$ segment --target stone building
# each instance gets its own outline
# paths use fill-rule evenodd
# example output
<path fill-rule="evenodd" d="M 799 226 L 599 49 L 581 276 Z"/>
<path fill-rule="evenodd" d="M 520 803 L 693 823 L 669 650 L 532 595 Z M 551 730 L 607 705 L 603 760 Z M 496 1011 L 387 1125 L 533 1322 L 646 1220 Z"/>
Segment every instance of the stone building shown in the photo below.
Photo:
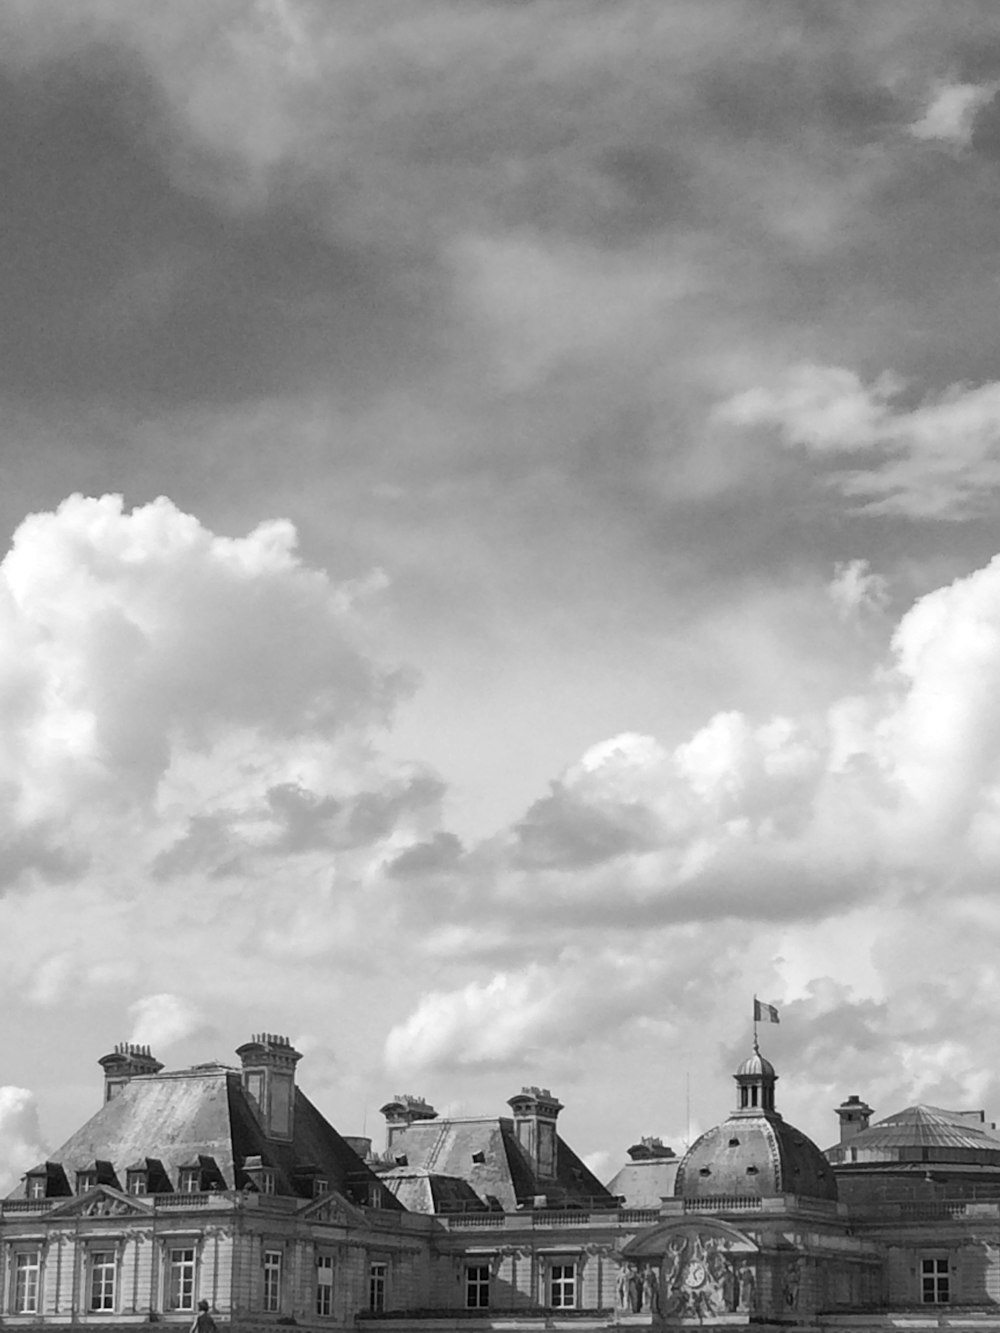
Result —
<path fill-rule="evenodd" d="M 441 1118 L 421 1097 L 399 1096 L 386 1103 L 386 1151 L 340 1136 L 296 1085 L 298 1055 L 286 1038 L 261 1033 L 238 1049 L 239 1066 L 208 1064 L 167 1072 L 148 1049 L 124 1044 L 102 1059 L 105 1098 L 98 1112 L 45 1162 L 32 1165 L 0 1210 L 0 1324 L 26 1330 L 66 1325 L 104 1332 L 131 1324 L 189 1325 L 203 1300 L 222 1332 L 292 1326 L 310 1330 L 487 1329 L 754 1326 L 836 1330 L 956 1328 L 1000 1331 L 1000 1139 L 983 1114 L 914 1106 L 873 1124 L 871 1108 L 854 1095 L 837 1108 L 841 1141 L 824 1153 L 781 1117 L 774 1068 L 756 1049 L 735 1073 L 736 1106 L 679 1159 L 655 1139 L 633 1145 L 629 1163 L 604 1187 L 557 1132 L 561 1103 L 547 1088 L 525 1087 L 508 1101 L 509 1116 Z"/>

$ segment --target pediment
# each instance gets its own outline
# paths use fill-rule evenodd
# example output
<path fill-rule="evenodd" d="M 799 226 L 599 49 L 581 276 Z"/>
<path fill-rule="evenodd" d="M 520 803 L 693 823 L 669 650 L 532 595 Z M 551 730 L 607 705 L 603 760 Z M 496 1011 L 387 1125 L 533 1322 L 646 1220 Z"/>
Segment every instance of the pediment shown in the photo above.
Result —
<path fill-rule="evenodd" d="M 53 1208 L 48 1214 L 49 1219 L 72 1217 L 109 1217 L 148 1216 L 152 1211 L 151 1203 L 142 1202 L 140 1196 L 129 1196 L 109 1186 L 99 1185 L 80 1196 L 69 1199 Z"/>
<path fill-rule="evenodd" d="M 365 1220 L 364 1213 L 338 1194 L 331 1192 L 307 1203 L 299 1215 L 305 1220 L 332 1224 L 351 1225 L 363 1224 Z"/>
<path fill-rule="evenodd" d="M 759 1248 L 755 1242 L 733 1225 L 716 1219 L 700 1218 L 696 1221 L 686 1217 L 663 1224 L 635 1238 L 622 1250 L 623 1258 L 630 1259 L 658 1257 L 685 1249 L 702 1250 L 710 1243 L 710 1248 L 722 1252 L 737 1255 L 757 1254 Z"/>

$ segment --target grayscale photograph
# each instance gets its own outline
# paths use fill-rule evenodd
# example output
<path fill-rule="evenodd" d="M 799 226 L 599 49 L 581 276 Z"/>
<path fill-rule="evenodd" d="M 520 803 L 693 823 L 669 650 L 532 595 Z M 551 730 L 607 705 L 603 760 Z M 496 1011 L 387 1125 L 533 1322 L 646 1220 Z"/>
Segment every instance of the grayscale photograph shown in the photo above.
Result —
<path fill-rule="evenodd" d="M 727 1327 L 831 1333 L 1000 1328 L 1000 3 L 975 0 L 0 0 L 0 1327 L 29 1333 L 164 1325 L 178 1333 L 466 1333 Z"/>

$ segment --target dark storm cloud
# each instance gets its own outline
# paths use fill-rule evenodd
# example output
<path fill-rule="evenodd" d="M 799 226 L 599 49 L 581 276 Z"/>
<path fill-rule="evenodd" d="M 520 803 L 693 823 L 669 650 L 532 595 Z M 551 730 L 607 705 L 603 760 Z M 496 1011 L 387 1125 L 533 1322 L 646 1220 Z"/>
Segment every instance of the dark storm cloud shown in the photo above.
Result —
<path fill-rule="evenodd" d="M 37 400 L 65 396 L 155 403 L 162 410 L 202 401 L 214 403 L 249 399 L 310 384 L 322 374 L 347 398 L 372 392 L 379 377 L 419 357 L 412 300 L 358 247 L 337 241 L 279 189 L 266 208 L 249 218 L 237 218 L 216 202 L 180 189 L 155 149 L 165 116 L 161 92 L 136 64 L 103 53 L 97 58 L 61 62 L 38 73 L 0 80 L 0 111 L 5 129 L 0 149 L 0 232 L 4 239 L 0 292 L 5 314 L 0 340 L 4 392 Z"/>

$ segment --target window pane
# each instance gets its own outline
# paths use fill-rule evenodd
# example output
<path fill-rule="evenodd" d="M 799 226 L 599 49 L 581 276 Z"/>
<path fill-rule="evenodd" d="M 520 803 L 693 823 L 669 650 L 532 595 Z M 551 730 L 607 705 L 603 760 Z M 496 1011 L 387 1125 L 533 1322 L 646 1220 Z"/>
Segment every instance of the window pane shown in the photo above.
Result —
<path fill-rule="evenodd" d="M 40 1256 L 38 1251 L 17 1253 L 15 1264 L 14 1313 L 21 1314 L 37 1313 L 40 1269 Z"/>
<path fill-rule="evenodd" d="M 168 1274 L 168 1308 L 175 1310 L 194 1310 L 195 1258 L 194 1247 L 173 1249 L 170 1252 Z"/>
<path fill-rule="evenodd" d="M 471 1309 L 482 1308 L 488 1308 L 490 1303 L 490 1271 L 488 1265 L 469 1265 L 466 1270 L 466 1307 Z"/>
<path fill-rule="evenodd" d="M 275 1251 L 269 1251 L 264 1253 L 264 1282 L 263 1305 L 264 1311 L 274 1313 L 280 1310 L 281 1267 L 282 1253 Z"/>
<path fill-rule="evenodd" d="M 575 1308 L 575 1278 L 576 1270 L 574 1264 L 553 1264 L 550 1269 L 550 1304 L 555 1308 Z"/>
<path fill-rule="evenodd" d="M 321 1255 L 317 1257 L 316 1292 L 316 1315 L 328 1316 L 332 1314 L 333 1275 L 333 1258 L 329 1255 Z"/>
<path fill-rule="evenodd" d="M 370 1265 L 369 1308 L 374 1311 L 382 1311 L 385 1307 L 385 1293 L 387 1265 L 383 1262 L 377 1262 Z"/>
<path fill-rule="evenodd" d="M 115 1274 L 116 1266 L 114 1251 L 93 1251 L 91 1255 L 91 1292 L 90 1309 L 96 1311 L 110 1311 L 114 1309 L 115 1287 Z"/>

